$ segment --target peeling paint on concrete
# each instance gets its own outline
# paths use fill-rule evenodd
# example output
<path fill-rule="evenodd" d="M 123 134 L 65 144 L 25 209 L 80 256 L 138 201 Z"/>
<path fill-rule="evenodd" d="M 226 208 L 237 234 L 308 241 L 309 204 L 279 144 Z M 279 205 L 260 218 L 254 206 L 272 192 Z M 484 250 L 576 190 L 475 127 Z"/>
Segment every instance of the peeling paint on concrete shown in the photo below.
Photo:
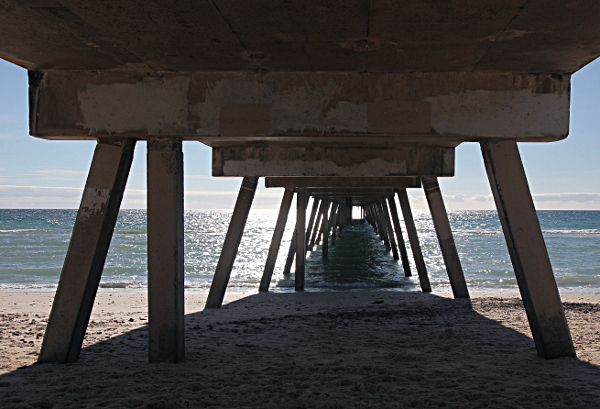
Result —
<path fill-rule="evenodd" d="M 93 73 L 52 73 L 45 74 L 53 80 L 33 86 L 39 88 L 39 98 L 35 108 L 41 120 L 32 123 L 32 133 L 38 136 L 53 138 L 91 137 L 109 135 L 142 138 L 149 135 L 204 140 L 210 139 L 224 141 L 228 138 L 265 137 L 295 136 L 307 138 L 352 135 L 362 137 L 362 143 L 368 144 L 370 138 L 381 136 L 400 136 L 472 140 L 485 137 L 551 140 L 563 139 L 567 134 L 569 118 L 569 76 L 467 73 L 404 74 L 400 73 L 364 74 L 346 72 L 334 73 L 267 73 L 262 75 L 238 72 L 173 74 L 151 77 L 132 76 L 126 73 L 99 76 Z"/>
<path fill-rule="evenodd" d="M 205 90 L 203 101 L 190 105 L 189 111 L 196 124 L 195 129 L 195 134 L 200 135 L 208 135 L 212 136 L 221 134 L 219 125 L 221 109 L 226 104 L 265 104 L 270 105 L 273 101 L 273 78 L 263 81 L 257 81 L 248 75 L 241 75 L 228 78 L 209 81 Z"/>
<path fill-rule="evenodd" d="M 525 137 L 542 135 L 559 137 L 567 135 L 569 122 L 569 96 L 568 92 L 547 94 L 537 94 L 525 89 L 524 90 L 507 92 L 480 90 L 455 93 L 427 98 L 432 106 L 432 130 L 442 135 L 456 134 L 475 137 Z"/>
<path fill-rule="evenodd" d="M 267 167 L 264 162 L 257 159 L 248 159 L 244 161 L 225 161 L 223 168 L 225 174 L 261 175 L 267 170 L 281 169 L 272 173 L 284 176 L 294 176 L 298 175 L 313 176 L 341 176 L 354 177 L 377 176 L 390 176 L 405 175 L 407 171 L 407 165 L 405 161 L 391 162 L 385 160 L 381 158 L 375 158 L 343 167 L 338 165 L 333 161 L 326 160 L 320 161 L 286 160 L 274 160 L 269 162 Z M 285 174 L 280 172 L 285 170 Z"/>
<path fill-rule="evenodd" d="M 249 135 L 229 126 L 225 132 L 221 128 L 222 121 L 221 114 L 223 106 L 227 104 L 257 104 L 270 106 L 271 125 L 268 134 L 315 132 L 326 134 L 333 132 L 367 132 L 367 103 L 360 104 L 343 101 L 333 104 L 338 94 L 343 91 L 340 84 L 330 80 L 325 85 L 317 86 L 302 82 L 302 86 L 288 87 L 284 90 L 277 89 L 276 78 L 272 77 L 265 81 L 258 81 L 247 75 L 237 77 L 228 78 L 213 82 L 207 87 L 203 101 L 190 107 L 190 111 L 197 121 L 196 134 L 201 136 L 224 135 Z"/>
<path fill-rule="evenodd" d="M 292 147 L 283 148 L 247 147 L 213 148 L 213 176 L 334 176 L 343 177 L 406 176 L 431 175 L 450 176 L 454 173 L 453 148 L 409 147 L 390 149 L 348 148 L 314 148 Z"/>
<path fill-rule="evenodd" d="M 145 130 L 150 135 L 173 134 L 187 132 L 186 126 L 187 120 L 187 92 L 190 80 L 189 76 L 180 76 L 167 79 L 157 78 L 148 78 L 136 83 L 117 83 L 102 85 L 89 85 L 77 93 L 83 120 L 77 125 L 89 130 L 90 134 L 99 133 L 114 134 Z"/>
<path fill-rule="evenodd" d="M 285 133 L 295 130 L 306 132 L 330 133 L 334 131 L 341 132 L 367 132 L 367 103 L 359 104 L 341 100 L 335 104 L 332 103 L 343 90 L 339 83 L 330 80 L 324 85 L 319 87 L 308 85 L 287 90 L 275 95 L 273 110 L 274 133 Z"/>
<path fill-rule="evenodd" d="M 104 209 L 108 202 L 111 190 L 105 189 L 85 188 L 79 210 L 77 216 L 77 222 L 85 222 L 94 217 Z"/>

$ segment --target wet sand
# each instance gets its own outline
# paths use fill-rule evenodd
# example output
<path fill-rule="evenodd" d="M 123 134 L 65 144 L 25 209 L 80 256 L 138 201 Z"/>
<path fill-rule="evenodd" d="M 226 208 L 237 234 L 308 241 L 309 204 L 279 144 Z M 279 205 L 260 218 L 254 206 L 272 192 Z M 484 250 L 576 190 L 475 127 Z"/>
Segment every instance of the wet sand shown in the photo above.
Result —
<path fill-rule="evenodd" d="M 518 294 L 474 293 L 472 303 L 451 299 L 448 294 L 431 294 L 371 291 L 271 294 L 228 294 L 223 309 L 203 311 L 204 293 L 186 293 L 186 362 L 178 364 L 147 364 L 147 316 L 145 292 L 99 292 L 80 359 L 77 363 L 35 365 L 54 293 L 36 292 L 0 292 L 0 408 L 80 408 L 87 407 L 140 408 L 220 407 L 225 408 L 544 408 L 600 408 L 600 295 L 591 294 L 562 294 L 578 357 L 546 360 L 537 357 L 524 312 Z"/>

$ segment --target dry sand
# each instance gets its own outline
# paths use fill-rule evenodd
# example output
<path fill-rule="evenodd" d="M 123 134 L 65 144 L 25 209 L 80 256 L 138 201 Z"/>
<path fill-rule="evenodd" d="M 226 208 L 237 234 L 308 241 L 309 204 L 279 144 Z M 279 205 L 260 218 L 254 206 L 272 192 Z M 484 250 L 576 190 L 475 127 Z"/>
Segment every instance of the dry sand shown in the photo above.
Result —
<path fill-rule="evenodd" d="M 228 303 L 220 310 L 202 311 L 205 293 L 186 294 L 186 362 L 178 364 L 147 364 L 146 300 L 143 292 L 100 292 L 78 363 L 34 365 L 41 343 L 53 294 L 40 292 L 2 292 L 0 298 L 0 407 L 5 408 L 168 408 L 191 407 L 252 408 L 600 408 L 600 296 L 590 294 L 562 295 L 579 359 L 567 358 L 545 360 L 537 357 L 520 299 L 510 294 L 474 294 L 472 304 L 440 294 L 365 291 L 228 295 Z"/>

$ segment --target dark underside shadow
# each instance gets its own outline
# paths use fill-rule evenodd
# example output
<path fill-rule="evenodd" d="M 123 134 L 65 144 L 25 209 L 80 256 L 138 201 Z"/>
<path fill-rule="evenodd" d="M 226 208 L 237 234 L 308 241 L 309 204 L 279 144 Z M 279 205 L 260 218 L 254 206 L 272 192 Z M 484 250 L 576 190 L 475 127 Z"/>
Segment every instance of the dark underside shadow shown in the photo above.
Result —
<path fill-rule="evenodd" d="M 475 312 L 468 302 L 443 298 L 429 294 L 398 292 L 345 291 L 312 293 L 260 294 L 249 296 L 219 309 L 186 315 L 186 362 L 178 364 L 147 364 L 146 327 L 140 328 L 84 349 L 78 362 L 71 364 L 47 364 L 25 367 L 0 377 L 0 408 L 80 408 L 84 407 L 147 408 L 208 407 L 233 408 L 251 407 L 280 408 L 312 407 L 329 408 L 600 408 L 600 368 L 572 358 L 546 360 L 538 358 L 531 339 Z"/>

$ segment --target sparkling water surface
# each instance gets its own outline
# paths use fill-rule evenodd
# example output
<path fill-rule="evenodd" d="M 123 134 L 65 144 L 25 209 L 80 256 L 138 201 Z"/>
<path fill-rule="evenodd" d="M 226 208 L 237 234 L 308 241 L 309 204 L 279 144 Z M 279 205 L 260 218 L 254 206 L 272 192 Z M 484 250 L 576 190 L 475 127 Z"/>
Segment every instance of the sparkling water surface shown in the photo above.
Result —
<path fill-rule="evenodd" d="M 0 289 L 50 290 L 56 288 L 77 210 L 0 210 Z M 334 247 L 330 246 L 328 260 L 322 260 L 320 244 L 308 253 L 306 285 L 308 291 L 336 289 L 377 288 L 385 290 L 419 291 L 418 280 L 405 229 L 404 235 L 414 276 L 405 277 L 401 262 L 394 260 L 368 224 L 355 220 L 344 231 Z M 558 285 L 563 292 L 600 292 L 600 211 L 538 211 L 539 217 Z M 516 282 L 497 215 L 494 211 L 456 211 L 448 213 L 465 274 L 470 289 L 482 291 L 516 291 Z M 146 210 L 121 210 L 103 273 L 101 288 L 133 289 L 146 287 Z M 231 214 L 228 210 L 194 210 L 185 212 L 185 284 L 188 289 L 204 291 L 209 289 Z M 277 215 L 277 210 L 253 210 L 250 214 L 230 281 L 228 291 L 256 291 L 261 277 Z M 428 212 L 415 210 L 415 220 L 433 291 L 446 291 L 450 288 L 433 225 Z M 279 253 L 271 288 L 275 291 L 293 291 L 293 277 L 283 277 L 283 270 L 295 219 L 291 213 Z"/>

